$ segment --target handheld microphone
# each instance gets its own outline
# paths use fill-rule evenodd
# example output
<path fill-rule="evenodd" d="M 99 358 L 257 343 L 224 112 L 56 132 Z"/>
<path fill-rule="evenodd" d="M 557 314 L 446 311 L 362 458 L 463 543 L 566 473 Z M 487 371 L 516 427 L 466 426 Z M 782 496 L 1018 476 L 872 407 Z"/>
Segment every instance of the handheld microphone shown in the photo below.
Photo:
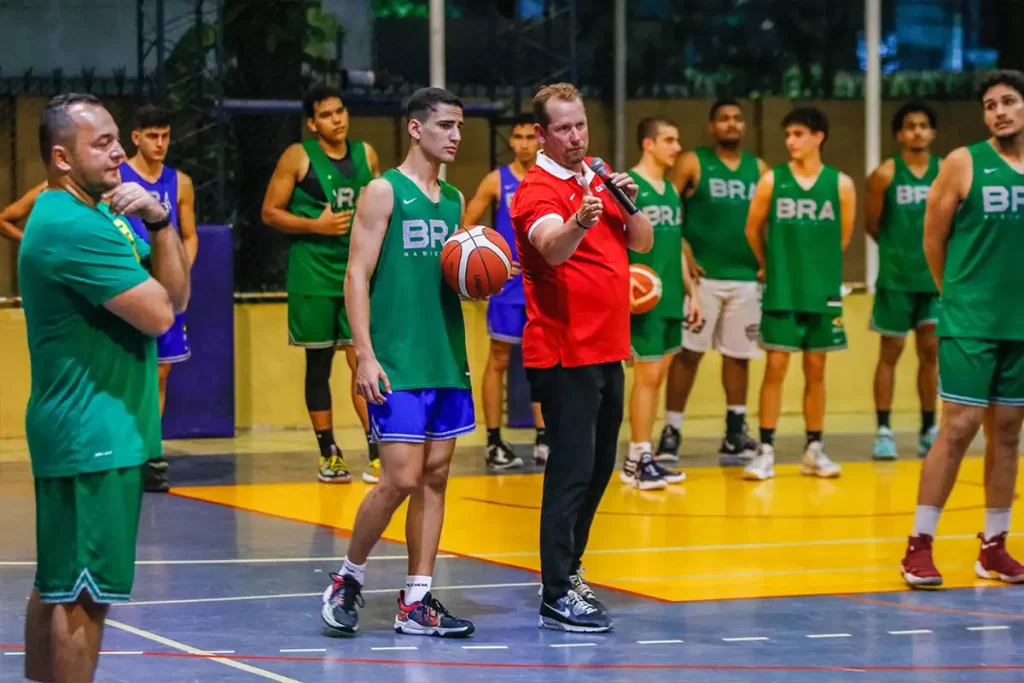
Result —
<path fill-rule="evenodd" d="M 605 164 L 602 159 L 595 157 L 589 162 L 589 166 L 602 181 L 604 185 L 615 198 L 626 210 L 631 215 L 636 215 L 639 211 L 633 201 L 625 194 L 621 188 L 616 185 L 611 181 L 609 172 Z"/>

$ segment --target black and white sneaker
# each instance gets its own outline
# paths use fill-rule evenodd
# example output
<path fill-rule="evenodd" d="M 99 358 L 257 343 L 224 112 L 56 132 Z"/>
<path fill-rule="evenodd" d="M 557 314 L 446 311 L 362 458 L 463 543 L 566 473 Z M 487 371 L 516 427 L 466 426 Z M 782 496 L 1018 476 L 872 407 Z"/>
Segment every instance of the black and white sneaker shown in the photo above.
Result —
<path fill-rule="evenodd" d="M 620 478 L 622 482 L 642 490 L 655 490 L 667 488 L 668 484 L 661 474 L 650 453 L 644 453 L 639 460 L 633 460 L 627 457 L 620 473 Z"/>
<path fill-rule="evenodd" d="M 581 569 L 578 572 L 570 576 L 570 583 L 574 591 L 584 599 L 603 613 L 607 614 L 608 610 L 600 601 L 596 596 L 594 592 L 582 575 L 585 570 Z"/>
<path fill-rule="evenodd" d="M 723 439 L 720 449 L 720 466 L 724 467 L 737 466 L 747 466 L 758 453 L 759 443 L 746 432 L 727 434 Z"/>
<path fill-rule="evenodd" d="M 663 480 L 669 484 L 678 484 L 683 482 L 686 478 L 686 473 L 666 467 L 657 461 L 652 459 L 652 464 L 654 468 Z"/>
<path fill-rule="evenodd" d="M 680 431 L 670 425 L 666 425 L 662 431 L 655 459 L 660 462 L 679 462 L 679 451 L 681 440 L 681 436 Z"/>
<path fill-rule="evenodd" d="M 522 459 L 513 452 L 512 447 L 502 441 L 501 443 L 488 445 L 486 461 L 487 466 L 493 469 L 500 470 L 507 470 L 522 467 L 523 463 Z"/>
<path fill-rule="evenodd" d="M 335 637 L 351 637 L 355 635 L 358 629 L 358 613 L 356 607 L 363 607 L 365 603 L 361 595 L 361 584 L 353 577 L 349 575 L 343 576 L 331 573 L 332 585 L 326 589 L 323 595 L 322 618 L 327 627 L 325 631 L 327 635 Z"/>
<path fill-rule="evenodd" d="M 599 608 L 581 596 L 574 590 L 570 590 L 567 594 L 552 603 L 542 600 L 538 622 L 538 628 L 571 632 L 606 632 L 611 630 L 613 626 L 611 619 L 607 612 Z"/>

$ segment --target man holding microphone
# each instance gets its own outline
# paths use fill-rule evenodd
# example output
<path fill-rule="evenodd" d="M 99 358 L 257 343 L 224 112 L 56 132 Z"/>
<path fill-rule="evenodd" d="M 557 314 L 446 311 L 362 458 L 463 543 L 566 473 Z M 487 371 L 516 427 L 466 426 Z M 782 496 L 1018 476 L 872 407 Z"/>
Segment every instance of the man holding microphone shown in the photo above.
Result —
<path fill-rule="evenodd" d="M 633 204 L 639 188 L 627 173 L 610 173 L 598 162 L 599 177 L 586 157 L 589 139 L 585 108 L 578 90 L 568 83 L 544 86 L 533 100 L 536 133 L 542 147 L 535 165 L 526 175 L 512 203 L 511 215 L 522 265 L 527 314 L 521 349 L 534 400 L 541 403 L 551 449 L 545 475 L 541 516 L 540 545 L 543 586 L 539 627 L 574 632 L 600 632 L 612 629 L 611 618 L 579 573 L 593 518 L 615 466 L 624 400 L 623 362 L 630 354 L 629 264 L 626 249 L 645 253 L 653 247 L 653 225 Z"/>

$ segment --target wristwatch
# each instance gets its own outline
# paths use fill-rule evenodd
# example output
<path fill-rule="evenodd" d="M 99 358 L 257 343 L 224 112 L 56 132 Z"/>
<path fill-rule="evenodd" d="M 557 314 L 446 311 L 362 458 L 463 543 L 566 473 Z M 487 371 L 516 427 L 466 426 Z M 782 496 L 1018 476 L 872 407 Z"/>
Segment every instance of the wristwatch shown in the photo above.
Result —
<path fill-rule="evenodd" d="M 144 227 L 150 232 L 155 232 L 167 227 L 170 225 L 170 219 L 169 214 L 166 214 L 164 218 L 156 222 L 152 223 L 143 220 Z"/>

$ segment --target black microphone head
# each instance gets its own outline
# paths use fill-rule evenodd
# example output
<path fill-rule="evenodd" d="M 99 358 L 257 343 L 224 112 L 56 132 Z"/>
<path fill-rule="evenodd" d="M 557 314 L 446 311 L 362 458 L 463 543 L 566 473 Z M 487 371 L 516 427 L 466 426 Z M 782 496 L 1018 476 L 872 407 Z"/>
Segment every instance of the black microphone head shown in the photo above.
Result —
<path fill-rule="evenodd" d="M 608 170 L 605 164 L 602 159 L 598 157 L 595 157 L 590 160 L 589 165 L 590 167 L 597 175 L 602 177 L 608 174 Z"/>

